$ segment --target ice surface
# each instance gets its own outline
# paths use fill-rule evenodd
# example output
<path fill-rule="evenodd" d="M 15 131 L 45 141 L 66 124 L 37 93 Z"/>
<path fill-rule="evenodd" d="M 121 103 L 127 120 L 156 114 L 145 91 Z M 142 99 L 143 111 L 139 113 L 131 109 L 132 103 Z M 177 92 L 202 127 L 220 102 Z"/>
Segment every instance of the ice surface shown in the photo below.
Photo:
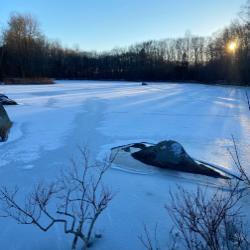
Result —
<path fill-rule="evenodd" d="M 69 166 L 71 157 L 77 157 L 77 146 L 88 145 L 92 152 L 92 159 L 100 159 L 109 154 L 112 147 L 143 141 L 156 143 L 163 140 L 175 140 L 182 144 L 189 154 L 197 159 L 223 166 L 231 171 L 236 171 L 227 149 L 233 149 L 231 134 L 235 137 L 240 153 L 242 164 L 249 167 L 250 157 L 250 117 L 245 98 L 245 89 L 241 87 L 227 87 L 192 84 L 151 84 L 145 87 L 139 83 L 115 82 L 80 81 L 58 81 L 56 85 L 22 86 L 0 86 L 0 93 L 4 93 L 21 104 L 17 106 L 5 107 L 14 123 L 8 143 L 0 143 L 0 183 L 12 187 L 19 185 L 24 193 L 31 189 L 33 184 L 41 180 L 53 180 L 59 173 L 61 168 Z M 169 189 L 174 189 L 178 183 L 190 191 L 197 185 L 217 187 L 223 184 L 221 180 L 198 176 L 178 174 L 173 172 L 165 174 L 160 172 L 152 174 L 146 166 L 137 166 L 137 172 L 132 169 L 126 171 L 117 164 L 105 175 L 105 182 L 115 191 L 116 195 L 110 206 L 98 223 L 98 230 L 103 231 L 103 237 L 91 248 L 100 250 L 105 249 L 113 250 L 144 249 L 138 239 L 138 235 L 142 234 L 143 222 L 153 227 L 159 221 L 159 239 L 163 244 L 167 244 L 166 236 L 171 224 L 164 207 L 169 198 Z M 48 233 L 43 233 L 31 226 L 18 225 L 12 221 L 0 219 L 0 249 L 18 249 L 22 250 L 45 249 L 70 249 L 70 236 L 65 237 L 60 226 L 55 227 Z"/>

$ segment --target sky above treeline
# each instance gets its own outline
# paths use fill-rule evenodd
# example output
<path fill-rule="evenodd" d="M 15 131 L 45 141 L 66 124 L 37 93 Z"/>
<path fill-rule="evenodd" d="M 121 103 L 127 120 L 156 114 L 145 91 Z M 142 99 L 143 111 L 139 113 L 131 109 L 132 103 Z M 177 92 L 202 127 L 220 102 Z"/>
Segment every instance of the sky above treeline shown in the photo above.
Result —
<path fill-rule="evenodd" d="M 63 46 L 72 47 L 77 47 L 82 50 L 93 50 L 102 51 L 111 49 L 115 47 L 122 47 L 143 41 L 150 40 L 157 40 L 167 38 L 174 38 L 183 36 L 187 30 L 195 35 L 208 36 L 224 27 L 236 18 L 241 6 L 246 3 L 246 0 L 0 0 L 0 26 L 6 26 L 7 21 L 11 13 L 17 12 L 22 13 L 29 13 L 36 17 L 40 23 L 42 32 L 50 39 L 60 41 Z"/>

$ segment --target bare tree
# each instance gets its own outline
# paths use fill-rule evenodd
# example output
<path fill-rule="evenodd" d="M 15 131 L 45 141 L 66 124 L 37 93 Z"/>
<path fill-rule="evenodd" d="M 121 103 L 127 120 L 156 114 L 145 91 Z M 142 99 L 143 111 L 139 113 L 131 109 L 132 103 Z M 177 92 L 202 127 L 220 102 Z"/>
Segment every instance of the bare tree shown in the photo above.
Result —
<path fill-rule="evenodd" d="M 57 223 L 64 224 L 64 233 L 73 235 L 72 249 L 76 249 L 79 239 L 82 243 L 83 249 L 87 249 L 91 245 L 93 238 L 93 233 L 94 227 L 99 217 L 106 208 L 114 196 L 109 189 L 103 185 L 102 180 L 105 173 L 111 165 L 110 159 L 101 164 L 96 163 L 90 166 L 88 154 L 86 150 L 80 150 L 83 157 L 83 165 L 79 167 L 73 160 L 72 167 L 67 171 L 63 171 L 56 182 L 49 184 L 41 183 L 35 186 L 32 192 L 26 196 L 23 204 L 17 201 L 18 187 L 11 191 L 5 187 L 0 188 L 0 197 L 2 217 L 12 218 L 21 224 L 29 224 L 37 226 L 41 230 L 46 232 Z M 44 225 L 44 218 L 46 218 L 46 222 Z"/>
<path fill-rule="evenodd" d="M 12 14 L 8 23 L 8 27 L 4 32 L 3 39 L 5 51 L 8 55 L 7 59 L 7 65 L 16 71 L 10 74 L 18 75 L 22 77 L 26 77 L 30 72 L 38 74 L 36 71 L 36 67 L 40 67 L 42 66 L 37 66 L 37 62 L 43 63 L 42 59 L 42 50 L 44 46 L 44 38 L 40 31 L 38 21 L 34 17 L 29 14 L 22 14 L 16 13 Z M 36 75 L 37 77 L 40 75 Z"/>
<path fill-rule="evenodd" d="M 248 25 L 250 25 L 250 0 L 247 0 L 245 4 L 241 7 L 241 12 L 240 10 L 239 16 L 242 21 Z"/>
<path fill-rule="evenodd" d="M 3 59 L 4 55 L 3 42 L 3 33 L 1 25 L 0 28 L 0 81 L 2 80 L 3 74 Z"/>
<path fill-rule="evenodd" d="M 239 201 L 242 197 L 243 193 L 239 192 L 238 183 L 226 194 L 221 190 L 214 192 L 209 198 L 209 194 L 198 186 L 196 193 L 186 191 L 182 188 L 179 188 L 179 191 L 171 195 L 171 206 L 165 206 L 180 234 L 180 237 L 186 249 L 209 249 L 213 250 L 226 249 L 248 249 L 249 245 L 246 236 L 240 212 Z"/>

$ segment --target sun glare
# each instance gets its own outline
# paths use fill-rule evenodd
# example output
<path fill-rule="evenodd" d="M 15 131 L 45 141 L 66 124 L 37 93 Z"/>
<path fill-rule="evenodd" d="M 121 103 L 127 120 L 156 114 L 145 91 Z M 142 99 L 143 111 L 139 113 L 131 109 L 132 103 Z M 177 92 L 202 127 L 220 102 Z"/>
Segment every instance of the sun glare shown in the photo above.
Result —
<path fill-rule="evenodd" d="M 234 53 L 237 48 L 237 42 L 235 41 L 230 41 L 228 44 L 227 49 L 228 47 L 228 51 Z"/>

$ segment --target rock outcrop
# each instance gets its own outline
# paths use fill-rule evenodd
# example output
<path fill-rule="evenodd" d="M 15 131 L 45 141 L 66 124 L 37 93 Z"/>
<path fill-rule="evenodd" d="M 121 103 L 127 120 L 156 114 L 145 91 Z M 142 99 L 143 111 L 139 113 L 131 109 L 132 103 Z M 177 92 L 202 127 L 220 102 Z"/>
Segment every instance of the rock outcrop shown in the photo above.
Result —
<path fill-rule="evenodd" d="M 150 165 L 162 168 L 175 170 L 192 173 L 205 175 L 218 178 L 227 178 L 218 172 L 202 164 L 200 164 L 195 161 L 190 157 L 182 146 L 182 145 L 175 141 L 170 140 L 168 141 L 163 141 L 153 146 L 149 146 L 131 154 L 135 159 L 144 163 Z"/>
<path fill-rule="evenodd" d="M 6 111 L 3 106 L 3 105 L 0 104 L 0 141 L 6 141 L 8 139 L 8 135 L 11 127 L 12 126 L 12 122 L 10 120 Z"/>
<path fill-rule="evenodd" d="M 0 94 L 0 104 L 5 105 L 18 105 L 16 104 L 18 103 L 13 100 L 9 98 L 5 95 L 4 94 Z"/>

